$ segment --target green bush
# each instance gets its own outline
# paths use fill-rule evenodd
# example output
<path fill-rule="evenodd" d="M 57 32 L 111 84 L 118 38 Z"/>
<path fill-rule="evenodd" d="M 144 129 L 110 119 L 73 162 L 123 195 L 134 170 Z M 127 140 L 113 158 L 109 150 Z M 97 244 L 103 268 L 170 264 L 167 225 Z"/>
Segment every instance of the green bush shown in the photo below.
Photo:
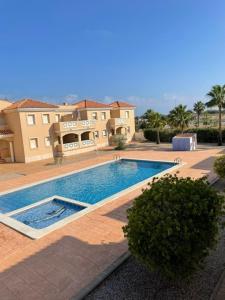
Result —
<path fill-rule="evenodd" d="M 123 227 L 124 233 L 127 238 L 130 251 L 136 257 L 152 271 L 159 271 L 166 277 L 172 279 L 190 277 L 202 264 L 203 260 L 217 243 L 217 238 L 220 225 L 220 217 L 222 213 L 223 197 L 216 192 L 207 182 L 205 178 L 196 180 L 189 178 L 178 178 L 177 175 L 167 175 L 158 180 L 154 179 L 150 187 L 143 191 L 142 195 L 136 198 L 132 208 L 128 209 L 128 225 Z"/>
<path fill-rule="evenodd" d="M 184 132 L 197 133 L 197 138 L 198 142 L 203 143 L 217 143 L 218 141 L 218 130 L 215 128 L 191 128 L 189 129 L 184 131 Z M 173 135 L 174 137 L 177 133 L 181 133 L 177 130 L 173 130 L 165 129 L 160 131 L 160 136 L 161 142 L 165 142 L 170 143 L 172 140 Z M 156 130 L 154 129 L 149 128 L 144 130 L 144 135 L 147 140 L 154 142 L 156 139 Z M 225 141 L 225 130 L 223 130 L 223 138 Z"/>
<path fill-rule="evenodd" d="M 166 142 L 170 143 L 172 140 L 173 136 L 180 132 L 177 130 L 160 130 L 160 141 L 162 142 Z M 144 130 L 144 137 L 148 140 L 152 142 L 154 142 L 156 141 L 157 133 L 156 129 L 151 129 L 149 128 Z"/>
<path fill-rule="evenodd" d="M 214 165 L 214 170 L 216 173 L 220 178 L 225 178 L 225 155 L 223 155 L 219 157 L 215 160 Z"/>
<path fill-rule="evenodd" d="M 187 130 L 187 132 L 192 132 L 197 134 L 197 138 L 198 142 L 203 143 L 218 143 L 218 129 L 214 128 L 195 128 Z"/>
<path fill-rule="evenodd" d="M 126 138 L 125 136 L 121 134 L 122 135 L 116 135 L 113 137 L 113 141 L 115 145 L 116 145 L 115 150 L 124 150 L 126 147 Z"/>

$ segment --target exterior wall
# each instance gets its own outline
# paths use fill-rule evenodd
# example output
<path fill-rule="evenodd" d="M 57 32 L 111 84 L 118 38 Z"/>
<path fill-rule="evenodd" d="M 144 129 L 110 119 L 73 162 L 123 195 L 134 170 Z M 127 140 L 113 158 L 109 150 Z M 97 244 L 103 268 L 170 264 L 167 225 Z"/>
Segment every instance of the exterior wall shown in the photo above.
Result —
<path fill-rule="evenodd" d="M 53 156 L 52 146 L 52 125 L 55 121 L 55 116 L 56 112 L 51 112 L 48 111 L 44 112 L 19 112 L 20 118 L 21 126 L 25 158 L 25 162 L 30 162 L 36 160 L 46 159 Z M 27 116 L 30 114 L 34 114 L 35 118 L 35 125 L 27 125 Z M 37 138 L 38 143 L 38 147 L 35 149 L 31 149 L 30 144 L 30 138 Z M 49 124 L 43 124 L 42 118 L 43 114 L 49 114 Z M 45 145 L 45 137 L 50 137 L 51 143 L 50 147 Z"/>
<path fill-rule="evenodd" d="M 0 111 L 1 111 L 12 104 L 12 103 L 6 100 L 1 100 L 0 98 Z"/>
<path fill-rule="evenodd" d="M 10 154 L 9 145 L 8 141 L 0 139 L 0 158 L 8 160 L 6 159 L 10 159 Z"/>
<path fill-rule="evenodd" d="M 130 133 L 127 133 L 127 141 L 129 142 L 133 139 L 135 132 L 135 119 L 134 110 L 132 109 L 121 109 L 120 112 L 120 118 L 126 118 L 126 111 L 129 111 L 129 118 L 126 119 L 127 125 L 130 129 Z"/>
<path fill-rule="evenodd" d="M 107 129 L 108 125 L 108 121 L 110 118 L 110 110 L 96 110 L 92 109 L 94 110 L 88 110 L 87 113 L 87 119 L 92 119 L 92 113 L 95 112 L 97 113 L 96 127 L 94 131 L 97 132 L 98 132 L 98 137 L 95 137 L 95 142 L 97 146 L 101 147 L 109 145 L 108 138 L 108 133 Z M 104 113 L 106 114 L 106 119 L 104 120 L 103 121 L 101 117 L 103 112 Z M 106 136 L 103 135 L 103 131 L 106 130 Z"/>
<path fill-rule="evenodd" d="M 34 111 L 20 112 L 14 111 L 16 112 L 7 112 L 6 117 L 7 123 L 9 127 L 14 133 L 14 144 L 15 160 L 18 162 L 29 162 L 53 157 L 53 150 L 54 138 L 52 125 L 56 120 L 56 114 L 60 114 L 61 117 L 68 114 L 68 112 L 50 111 L 46 111 L 38 112 Z M 38 148 L 34 149 L 30 149 L 30 138 L 38 138 Z M 27 115 L 32 114 L 35 116 L 35 125 L 27 125 Z M 43 124 L 42 115 L 45 114 L 49 114 L 50 124 Z M 45 146 L 45 137 L 50 137 L 51 142 L 50 146 Z"/>
<path fill-rule="evenodd" d="M 131 132 L 126 134 L 129 142 L 132 138 L 135 131 L 134 110 L 132 109 L 86 109 L 81 109 L 75 112 L 75 107 L 71 108 L 72 107 L 62 106 L 59 109 L 29 109 L 5 111 L 3 120 L 5 119 L 8 128 L 14 132 L 13 142 L 16 162 L 28 162 L 45 159 L 53 157 L 54 152 L 63 151 L 65 156 L 95 150 L 96 146 L 101 147 L 109 145 L 110 136 L 109 131 L 111 118 L 126 118 L 126 111 L 129 111 L 129 117 L 126 121 L 126 126 L 121 126 L 121 132 L 125 132 L 125 127 L 129 126 Z M 70 131 L 57 133 L 54 128 L 54 123 L 57 123 L 56 115 L 60 115 L 60 122 L 74 120 L 89 120 L 93 119 L 93 112 L 97 112 L 97 118 L 95 128 L 91 128 L 86 130 L 77 130 L 73 129 L 71 132 L 79 135 L 80 148 L 76 149 L 72 148 L 71 150 L 65 149 L 62 144 L 63 136 L 70 133 Z M 30 126 L 27 122 L 27 116 L 31 114 L 35 116 L 35 124 Z M 33 138 L 37 139 L 38 143 L 38 147 L 31 150 L 30 141 Z M 81 140 L 81 134 L 85 132 L 84 140 L 89 139 L 95 141 L 83 144 Z M 43 124 L 43 114 L 49 114 L 49 124 Z M 45 140 L 48 136 L 50 139 L 50 146 L 46 145 Z M 105 119 L 102 119 L 102 113 L 105 113 Z"/>
<path fill-rule="evenodd" d="M 87 120 L 92 118 L 88 118 L 88 112 L 86 111 L 80 111 L 79 114 L 81 120 Z"/>
<path fill-rule="evenodd" d="M 111 110 L 111 118 L 120 118 L 125 119 L 125 126 L 128 127 L 130 132 L 126 131 L 127 138 L 127 142 L 129 142 L 133 139 L 135 132 L 135 120 L 134 109 L 127 108 L 117 108 L 119 109 L 115 109 Z M 124 128 L 117 126 L 118 131 L 122 133 L 123 134 L 125 134 Z M 127 110 L 129 113 L 129 118 L 126 118 L 126 114 Z"/>
<path fill-rule="evenodd" d="M 14 151 L 15 159 L 16 162 L 25 162 L 25 157 L 23 141 L 21 126 L 20 116 L 18 112 L 16 111 L 12 111 L 5 113 L 5 117 L 7 124 L 7 125 L 13 132 L 14 133 L 13 142 Z"/>
<path fill-rule="evenodd" d="M 3 127 L 5 127 L 7 123 L 6 122 L 5 115 L 2 113 L 0 113 L 0 128 Z"/>
<path fill-rule="evenodd" d="M 1 100 L 0 98 L 0 128 L 5 128 L 7 124 L 7 121 L 6 121 L 4 113 L 2 112 L 1 111 L 7 107 L 12 104 L 12 103 L 6 100 Z"/>
<path fill-rule="evenodd" d="M 111 118 L 120 118 L 120 109 L 114 109 L 110 111 Z"/>

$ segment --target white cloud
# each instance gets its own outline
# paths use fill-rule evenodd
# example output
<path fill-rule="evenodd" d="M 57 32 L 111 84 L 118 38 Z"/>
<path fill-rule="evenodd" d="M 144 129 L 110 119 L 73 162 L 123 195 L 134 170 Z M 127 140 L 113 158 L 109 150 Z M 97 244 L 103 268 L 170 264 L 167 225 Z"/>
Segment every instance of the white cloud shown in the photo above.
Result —
<path fill-rule="evenodd" d="M 163 99 L 156 99 L 152 97 L 144 97 L 135 95 L 131 95 L 129 96 L 123 97 L 119 96 L 115 97 L 111 96 L 105 96 L 104 98 L 104 102 L 106 103 L 110 103 L 114 101 L 119 100 L 127 102 L 132 104 L 136 106 L 136 114 L 138 115 L 142 115 L 146 110 L 150 108 L 160 112 L 162 113 L 166 113 L 166 109 L 167 109 L 164 102 L 166 101 Z"/>
<path fill-rule="evenodd" d="M 54 103 L 58 102 L 58 99 L 52 98 L 54 97 L 46 96 L 40 96 L 42 97 L 34 98 L 40 100 L 41 101 L 53 103 L 51 102 L 56 102 Z"/>
<path fill-rule="evenodd" d="M 110 96 L 106 96 L 103 98 L 103 102 L 109 104 L 113 102 L 113 101 L 117 101 L 115 99 L 115 97 Z"/>
<path fill-rule="evenodd" d="M 69 94 L 65 96 L 64 99 L 65 101 L 69 103 L 72 103 L 79 100 L 77 99 L 79 98 L 77 94 Z"/>
<path fill-rule="evenodd" d="M 58 96 L 41 96 L 36 99 L 38 99 L 43 101 L 46 102 L 61 104 L 64 102 L 66 102 L 70 104 L 75 102 L 78 101 L 78 95 L 76 94 L 67 94 L 69 95 L 64 96 L 66 95 L 61 96 L 63 95 L 56 97 Z"/>
<path fill-rule="evenodd" d="M 193 105 L 199 98 L 199 97 L 191 95 L 184 95 L 176 93 L 167 93 L 167 92 L 163 94 L 163 99 L 169 103 L 170 103 L 172 107 L 176 106 L 180 104 L 187 105 L 189 109 L 192 109 Z"/>

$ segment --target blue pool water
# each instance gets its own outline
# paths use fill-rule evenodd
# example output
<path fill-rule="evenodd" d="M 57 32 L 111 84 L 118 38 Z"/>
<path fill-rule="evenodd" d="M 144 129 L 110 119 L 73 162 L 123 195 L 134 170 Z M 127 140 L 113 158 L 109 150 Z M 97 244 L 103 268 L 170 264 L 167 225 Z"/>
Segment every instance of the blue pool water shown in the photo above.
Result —
<path fill-rule="evenodd" d="M 84 209 L 86 207 L 55 199 L 52 200 L 48 202 L 29 209 L 20 213 L 10 216 L 13 218 L 23 223 L 36 229 L 41 229 L 49 226 L 63 219 Z"/>
<path fill-rule="evenodd" d="M 86 170 L 66 176 L 27 188 L 0 196 L 0 212 L 4 213 L 12 211 L 23 207 L 52 196 L 56 195 L 81 201 L 85 203 L 94 204 L 106 198 L 146 179 L 170 168 L 174 166 L 174 163 L 133 160 L 129 159 L 122 159 L 118 161 L 109 163 Z"/>

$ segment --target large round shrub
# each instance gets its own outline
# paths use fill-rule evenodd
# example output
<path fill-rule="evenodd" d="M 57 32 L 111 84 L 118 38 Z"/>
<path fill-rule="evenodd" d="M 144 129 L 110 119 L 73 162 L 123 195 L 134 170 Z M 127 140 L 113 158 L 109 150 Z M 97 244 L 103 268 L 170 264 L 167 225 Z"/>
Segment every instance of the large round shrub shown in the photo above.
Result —
<path fill-rule="evenodd" d="M 200 267 L 204 259 L 208 254 L 209 250 L 213 248 L 216 244 L 220 224 L 219 220 L 222 213 L 223 197 L 216 192 L 207 182 L 206 179 L 193 180 L 190 178 L 178 178 L 177 175 L 167 175 L 158 180 L 154 179 L 150 187 L 143 191 L 142 195 L 135 199 L 134 203 L 132 208 L 128 209 L 128 225 L 123 228 L 125 235 L 128 239 L 129 248 L 132 254 L 135 256 L 151 270 L 158 270 L 165 276 L 169 278 L 182 278 L 191 276 L 194 271 Z"/>
<path fill-rule="evenodd" d="M 216 159 L 214 163 L 214 170 L 219 177 L 221 178 L 225 178 L 225 155 L 222 155 Z"/>

